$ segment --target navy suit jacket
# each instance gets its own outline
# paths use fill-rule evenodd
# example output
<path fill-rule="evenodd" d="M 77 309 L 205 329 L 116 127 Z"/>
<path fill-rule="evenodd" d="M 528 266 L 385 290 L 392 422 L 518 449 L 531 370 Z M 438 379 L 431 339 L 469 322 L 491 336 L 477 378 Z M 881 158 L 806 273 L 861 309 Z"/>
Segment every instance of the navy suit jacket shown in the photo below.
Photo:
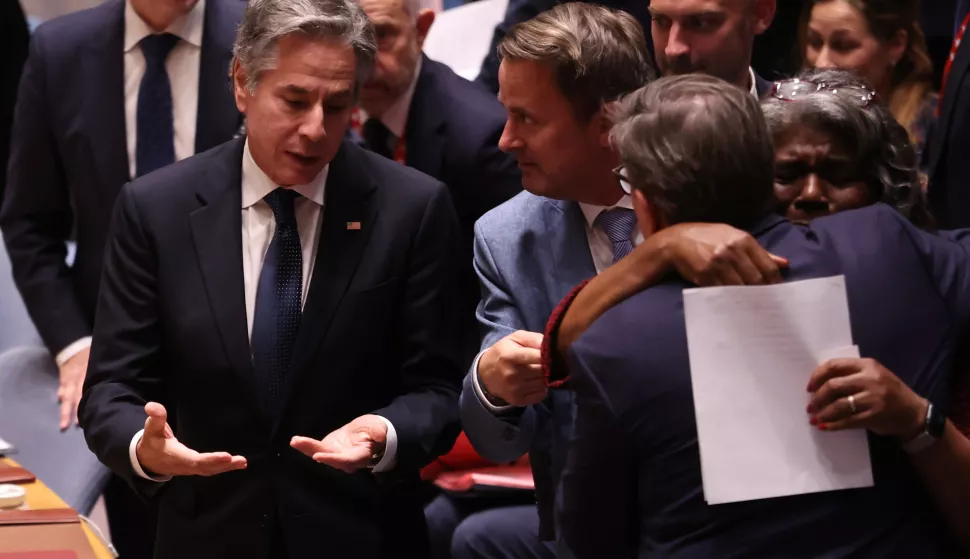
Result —
<path fill-rule="evenodd" d="M 577 413 L 563 484 L 562 525 L 568 543 L 578 558 L 662 557 L 691 559 L 784 557 L 789 558 L 931 558 L 952 556 L 953 544 L 907 456 L 894 439 L 869 435 L 875 486 L 870 488 L 710 506 L 704 502 L 683 308 L 684 281 L 672 280 L 638 294 L 607 312 L 573 345 L 569 356 Z M 887 205 L 878 205 L 818 220 L 803 228 L 772 215 L 750 231 L 764 248 L 791 260 L 786 280 L 796 280 L 845 274 L 853 336 L 863 356 L 879 360 L 915 391 L 946 409 L 955 343 L 970 318 L 970 243 L 919 231 Z"/>
<path fill-rule="evenodd" d="M 15 279 L 30 315 L 49 350 L 55 354 L 74 341 L 91 334 L 104 246 L 113 205 L 123 184 L 129 181 L 124 105 L 124 0 L 113 0 L 102 5 L 46 22 L 35 31 L 19 91 L 12 141 L 7 190 L 0 220 Z M 206 1 L 201 55 L 195 152 L 201 152 L 230 139 L 242 123 L 227 78 L 231 49 L 244 4 L 235 0 Z M 78 244 L 73 269 L 65 265 L 65 243 L 73 234 Z"/>
<path fill-rule="evenodd" d="M 958 49 L 941 98 L 940 115 L 935 132 L 929 140 L 925 153 L 929 179 L 928 198 L 933 213 L 943 228 L 970 228 L 970 160 L 967 156 L 970 143 L 970 39 L 969 32 Z M 959 22 L 963 21 L 965 14 L 957 17 Z"/>
<path fill-rule="evenodd" d="M 458 216 L 462 246 L 459 287 L 463 314 L 467 319 L 463 344 L 466 358 L 470 360 L 478 350 L 479 341 L 474 322 L 474 311 L 481 297 L 476 276 L 472 267 L 474 224 L 482 215 L 521 192 L 521 174 L 514 157 L 499 150 L 498 143 L 506 122 L 506 112 L 496 98 L 458 75 L 446 66 L 424 56 L 410 106 L 405 134 L 407 144 L 406 164 L 445 183 L 448 187 Z"/>
<path fill-rule="evenodd" d="M 135 180 L 122 188 L 106 249 L 90 362 L 78 416 L 88 443 L 99 459 L 146 497 L 158 498 L 159 517 L 156 559 L 183 559 L 223 557 L 266 559 L 274 525 L 280 526 L 291 557 L 351 557 L 365 559 L 427 556 L 427 533 L 420 498 L 419 469 L 450 448 L 459 432 L 458 395 L 462 372 L 457 350 L 457 315 L 453 280 L 457 246 L 457 224 L 445 186 L 431 178 L 345 142 L 329 167 L 317 257 L 283 393 L 283 412 L 274 420 L 260 407 L 248 336 L 242 263 L 241 168 L 244 140 L 240 138 Z M 162 486 L 135 476 L 129 461 L 129 442 L 145 423 L 144 403 L 150 399 L 167 403 L 172 429 L 181 442 L 198 451 L 226 451 L 247 457 L 248 469 L 211 477 L 177 477 Z M 395 425 L 398 441 L 395 467 L 377 477 L 365 469 L 350 475 L 317 463 L 288 446 L 294 434 L 320 439 L 358 416 L 379 414 Z"/>

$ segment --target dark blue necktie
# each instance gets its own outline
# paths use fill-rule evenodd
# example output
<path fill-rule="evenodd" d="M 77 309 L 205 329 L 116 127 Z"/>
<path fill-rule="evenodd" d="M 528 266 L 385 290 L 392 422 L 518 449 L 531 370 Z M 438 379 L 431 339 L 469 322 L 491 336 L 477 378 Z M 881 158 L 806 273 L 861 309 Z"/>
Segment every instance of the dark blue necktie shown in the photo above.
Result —
<path fill-rule="evenodd" d="M 294 210 L 294 201 L 298 194 L 291 190 L 278 188 L 265 197 L 275 216 L 276 226 L 274 235 L 266 254 L 260 275 L 257 292 L 251 341 L 254 370 L 256 374 L 260 399 L 271 416 L 276 417 L 280 411 L 283 385 L 301 320 L 302 266 L 302 250 Z"/>
<path fill-rule="evenodd" d="M 137 107 L 136 176 L 141 176 L 175 162 L 172 96 L 171 86 L 165 65 L 166 58 L 179 41 L 177 36 L 167 33 L 156 35 L 149 35 L 139 43 L 146 62 L 145 73 L 140 84 Z"/>

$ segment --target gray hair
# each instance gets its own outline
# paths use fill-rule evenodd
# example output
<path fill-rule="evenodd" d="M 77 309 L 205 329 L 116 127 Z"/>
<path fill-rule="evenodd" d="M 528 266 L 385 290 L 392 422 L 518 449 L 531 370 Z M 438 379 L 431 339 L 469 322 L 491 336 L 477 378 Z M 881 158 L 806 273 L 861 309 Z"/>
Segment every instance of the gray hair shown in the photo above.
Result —
<path fill-rule="evenodd" d="M 717 78 L 699 74 L 662 78 L 624 98 L 615 113 L 611 140 L 620 157 L 630 182 L 659 211 L 664 226 L 685 222 L 722 222 L 738 227 L 748 226 L 768 213 L 773 192 L 773 154 L 772 143 L 758 104 L 750 93 Z"/>
<path fill-rule="evenodd" d="M 233 52 L 235 58 L 246 72 L 248 89 L 254 90 L 262 73 L 275 67 L 279 40 L 291 34 L 300 33 L 310 37 L 336 40 L 352 45 L 356 60 L 356 90 L 369 76 L 373 68 L 377 48 L 373 26 L 355 0 L 249 0 L 236 36 Z"/>
<path fill-rule="evenodd" d="M 934 221 L 928 209 L 922 187 L 922 179 L 918 170 L 918 158 L 905 130 L 881 103 L 874 101 L 863 107 L 858 102 L 824 91 L 799 95 L 798 101 L 788 101 L 771 96 L 762 100 L 762 107 L 768 127 L 775 141 L 793 125 L 801 124 L 830 135 L 850 151 L 849 156 L 857 165 L 858 173 L 870 190 L 871 199 L 883 202 L 893 207 L 918 227 L 932 228 Z M 799 80 L 827 84 L 836 87 L 869 87 L 865 80 L 850 70 L 807 70 L 798 76 Z"/>
<path fill-rule="evenodd" d="M 600 6 L 575 1 L 558 5 L 532 19 L 513 26 L 498 46 L 499 60 L 528 60 L 547 65 L 553 70 L 559 89 L 571 103 L 577 117 L 586 120 L 602 108 L 605 103 L 612 102 L 646 84 L 656 77 L 646 45 L 645 35 L 639 23 L 627 13 Z"/>

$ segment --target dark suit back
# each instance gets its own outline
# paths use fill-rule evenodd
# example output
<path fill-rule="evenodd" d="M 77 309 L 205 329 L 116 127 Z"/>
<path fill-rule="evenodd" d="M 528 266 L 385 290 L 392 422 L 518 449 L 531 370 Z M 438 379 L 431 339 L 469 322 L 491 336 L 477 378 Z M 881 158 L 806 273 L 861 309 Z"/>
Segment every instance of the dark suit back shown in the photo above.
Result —
<path fill-rule="evenodd" d="M 0 2 L 0 51 L 3 55 L 0 59 L 0 207 L 2 207 L 3 195 L 5 188 L 7 161 L 9 153 L 11 128 L 18 84 L 27 55 L 29 39 L 29 30 L 19 1 Z"/>
<path fill-rule="evenodd" d="M 424 56 L 409 111 L 405 135 L 407 141 L 406 164 L 445 183 L 448 187 L 458 216 L 462 246 L 459 282 L 463 313 L 468 323 L 463 345 L 468 363 L 478 351 L 480 339 L 474 324 L 475 309 L 481 297 L 476 276 L 472 267 L 474 224 L 482 215 L 521 192 L 521 174 L 514 157 L 499 150 L 498 143 L 506 122 L 506 112 L 496 98 L 456 74 L 448 67 Z"/>
<path fill-rule="evenodd" d="M 345 142 L 329 167 L 318 253 L 285 386 L 282 416 L 273 421 L 259 407 L 248 337 L 242 266 L 240 171 L 244 141 L 238 139 L 129 183 L 121 192 L 107 249 L 90 363 L 79 415 L 88 443 L 100 459 L 147 497 L 160 488 L 133 475 L 127 444 L 144 423 L 143 402 L 154 398 L 169 404 L 178 440 L 199 451 L 223 450 L 247 457 L 248 469 L 213 477 L 176 477 L 160 490 L 157 558 L 226 557 L 267 559 L 273 525 L 280 525 L 291 557 L 334 556 L 366 559 L 425 556 L 426 533 L 418 489 L 418 469 L 449 449 L 458 433 L 457 399 L 462 369 L 457 356 L 453 271 L 457 241 L 455 218 L 445 187 L 432 179 Z M 288 446 L 292 435 L 320 438 L 359 416 L 372 413 L 386 417 L 396 429 L 398 444 L 395 468 L 385 477 L 363 471 L 348 475 L 315 462 Z"/>
<path fill-rule="evenodd" d="M 941 99 L 940 114 L 934 134 L 929 140 L 925 154 L 929 178 L 928 199 L 935 216 L 944 228 L 970 228 L 970 159 L 967 154 L 970 143 L 970 41 L 967 33 L 956 54 Z M 963 21 L 965 15 L 959 16 L 959 21 Z"/>
<path fill-rule="evenodd" d="M 683 311 L 682 282 L 671 281 L 642 292 L 608 312 L 573 346 L 570 369 L 577 402 L 576 435 L 563 483 L 563 521 L 568 543 L 578 557 L 753 558 L 763 557 L 810 558 L 931 558 L 948 556 L 952 543 L 909 461 L 895 440 L 869 435 L 876 487 L 711 506 L 704 503 Z M 815 221 L 810 227 L 796 226 L 772 216 L 752 231 L 766 250 L 791 259 L 788 281 L 845 274 L 854 340 L 863 356 L 877 359 L 922 395 L 946 408 L 954 342 L 970 315 L 970 267 L 965 246 L 917 230 L 887 206 L 880 205 Z"/>
<path fill-rule="evenodd" d="M 8 193 L 0 219 L 16 281 L 31 316 L 48 348 L 55 353 L 91 332 L 103 252 L 113 204 L 123 184 L 129 181 L 124 105 L 124 0 L 113 0 L 102 5 L 46 22 L 38 28 L 33 38 L 18 97 L 10 159 Z M 241 123 L 227 79 L 232 44 L 244 4 L 235 0 L 210 0 L 206 3 L 200 69 L 195 152 L 204 151 L 230 139 Z M 64 243 L 73 233 L 78 244 L 73 270 L 66 268 Z"/>

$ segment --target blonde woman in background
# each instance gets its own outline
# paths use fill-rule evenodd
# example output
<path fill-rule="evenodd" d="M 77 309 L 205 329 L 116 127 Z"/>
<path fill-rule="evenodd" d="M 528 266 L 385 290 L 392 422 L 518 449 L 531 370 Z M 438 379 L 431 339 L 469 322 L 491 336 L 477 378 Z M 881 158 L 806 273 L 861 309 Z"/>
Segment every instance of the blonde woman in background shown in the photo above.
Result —
<path fill-rule="evenodd" d="M 934 89 L 933 66 L 927 52 L 925 37 L 919 23 L 920 0 L 813 0 L 806 4 L 800 28 L 801 50 L 805 67 L 822 69 L 837 67 L 856 71 L 870 83 L 895 118 L 906 130 L 918 154 L 922 153 L 925 142 L 936 121 L 937 94 Z"/>

